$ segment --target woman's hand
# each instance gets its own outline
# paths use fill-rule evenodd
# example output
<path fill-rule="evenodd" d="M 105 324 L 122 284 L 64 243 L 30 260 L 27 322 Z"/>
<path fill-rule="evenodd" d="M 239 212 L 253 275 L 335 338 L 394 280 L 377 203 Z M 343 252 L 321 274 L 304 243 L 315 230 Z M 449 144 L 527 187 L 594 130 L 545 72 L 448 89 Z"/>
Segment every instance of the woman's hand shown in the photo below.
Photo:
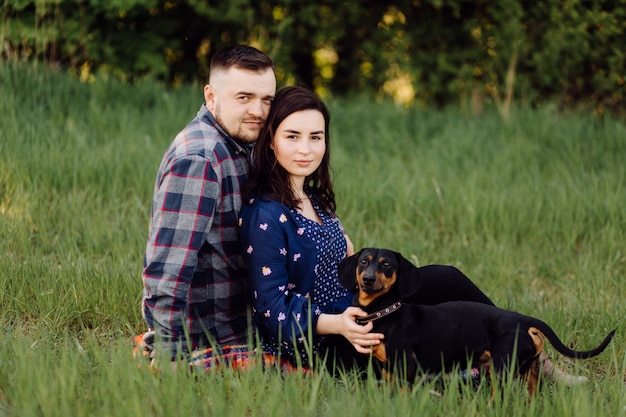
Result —
<path fill-rule="evenodd" d="M 357 352 L 367 354 L 371 352 L 371 347 L 380 344 L 385 335 L 378 333 L 370 333 L 373 328 L 373 323 L 368 323 L 365 325 L 360 325 L 356 323 L 356 318 L 366 316 L 368 313 L 357 307 L 348 307 L 342 314 L 321 314 L 318 320 L 317 329 L 317 334 L 339 334 L 344 337 L 353 345 Z"/>
<path fill-rule="evenodd" d="M 370 333 L 373 328 L 373 323 L 370 322 L 365 325 L 360 325 L 356 323 L 356 318 L 367 316 L 367 313 L 358 307 L 349 307 L 339 316 L 341 317 L 343 332 L 341 333 L 355 348 L 357 352 L 367 354 L 371 352 L 371 347 L 380 344 L 384 336 L 382 333 Z"/>

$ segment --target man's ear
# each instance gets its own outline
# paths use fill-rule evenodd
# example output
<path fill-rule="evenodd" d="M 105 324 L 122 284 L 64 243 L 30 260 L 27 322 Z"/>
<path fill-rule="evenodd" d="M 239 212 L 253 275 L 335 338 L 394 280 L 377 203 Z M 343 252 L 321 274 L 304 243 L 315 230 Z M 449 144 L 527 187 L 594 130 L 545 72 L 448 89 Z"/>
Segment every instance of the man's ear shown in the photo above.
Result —
<path fill-rule="evenodd" d="M 345 258 L 339 263 L 338 268 L 338 276 L 340 284 L 345 288 L 350 291 L 354 291 L 357 287 L 356 276 L 356 263 L 359 256 L 362 250 L 350 256 Z"/>
<path fill-rule="evenodd" d="M 209 84 L 208 84 L 204 86 L 204 91 L 203 89 L 204 94 L 205 104 L 208 109 L 212 113 L 214 113 L 215 109 L 216 97 L 215 90 L 213 86 Z"/>

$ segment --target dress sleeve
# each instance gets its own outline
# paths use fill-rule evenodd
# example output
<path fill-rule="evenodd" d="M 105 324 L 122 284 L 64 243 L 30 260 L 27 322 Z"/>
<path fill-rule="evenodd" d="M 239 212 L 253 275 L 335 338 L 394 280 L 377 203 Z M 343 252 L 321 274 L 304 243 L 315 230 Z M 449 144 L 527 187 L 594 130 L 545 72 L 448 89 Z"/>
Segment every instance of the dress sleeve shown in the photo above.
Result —
<path fill-rule="evenodd" d="M 310 303 L 308 282 L 313 282 L 314 270 L 300 269 L 297 277 L 293 265 L 293 259 L 299 259 L 298 246 L 293 237 L 298 234 L 289 230 L 295 227 L 285 214 L 264 209 L 261 205 L 253 205 L 242 219 L 241 230 L 241 239 L 244 253 L 248 266 L 248 276 L 250 288 L 252 292 L 253 311 L 256 324 L 264 340 L 293 343 L 302 340 L 303 335 L 308 335 L 309 323 L 315 329 L 320 310 Z M 308 280 L 301 275 L 309 275 Z"/>

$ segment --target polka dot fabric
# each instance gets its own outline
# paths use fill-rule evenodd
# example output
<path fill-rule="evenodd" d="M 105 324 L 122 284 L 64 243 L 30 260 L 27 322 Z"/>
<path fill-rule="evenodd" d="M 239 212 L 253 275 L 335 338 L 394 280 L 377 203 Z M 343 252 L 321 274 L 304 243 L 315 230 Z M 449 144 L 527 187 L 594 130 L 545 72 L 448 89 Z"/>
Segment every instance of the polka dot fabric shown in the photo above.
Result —
<path fill-rule="evenodd" d="M 315 280 L 314 289 L 311 295 L 313 303 L 320 305 L 322 307 L 335 303 L 338 299 L 347 295 L 347 291 L 339 284 L 338 277 L 338 264 L 343 258 L 346 252 L 346 242 L 337 219 L 329 216 L 316 206 L 315 208 L 323 222 L 323 225 L 318 223 L 303 216 L 295 210 L 291 212 L 305 230 L 305 234 L 315 243 L 317 250 L 317 264 L 315 268 Z"/>

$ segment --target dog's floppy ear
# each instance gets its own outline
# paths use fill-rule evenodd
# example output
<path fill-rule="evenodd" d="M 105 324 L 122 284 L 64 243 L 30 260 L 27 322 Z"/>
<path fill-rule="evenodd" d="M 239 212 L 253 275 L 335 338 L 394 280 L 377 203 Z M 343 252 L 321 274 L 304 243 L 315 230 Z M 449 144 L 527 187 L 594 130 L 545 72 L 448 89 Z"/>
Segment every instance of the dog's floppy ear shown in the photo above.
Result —
<path fill-rule="evenodd" d="M 397 252 L 393 252 L 397 255 L 399 265 L 398 276 L 398 285 L 403 299 L 409 298 L 418 291 L 421 281 L 419 269 L 414 264 L 407 260 L 404 256 Z"/>
<path fill-rule="evenodd" d="M 341 260 L 338 266 L 338 275 L 339 281 L 342 286 L 348 290 L 352 292 L 357 288 L 356 275 L 356 266 L 357 260 L 363 250 L 360 251 L 352 255 Z"/>

